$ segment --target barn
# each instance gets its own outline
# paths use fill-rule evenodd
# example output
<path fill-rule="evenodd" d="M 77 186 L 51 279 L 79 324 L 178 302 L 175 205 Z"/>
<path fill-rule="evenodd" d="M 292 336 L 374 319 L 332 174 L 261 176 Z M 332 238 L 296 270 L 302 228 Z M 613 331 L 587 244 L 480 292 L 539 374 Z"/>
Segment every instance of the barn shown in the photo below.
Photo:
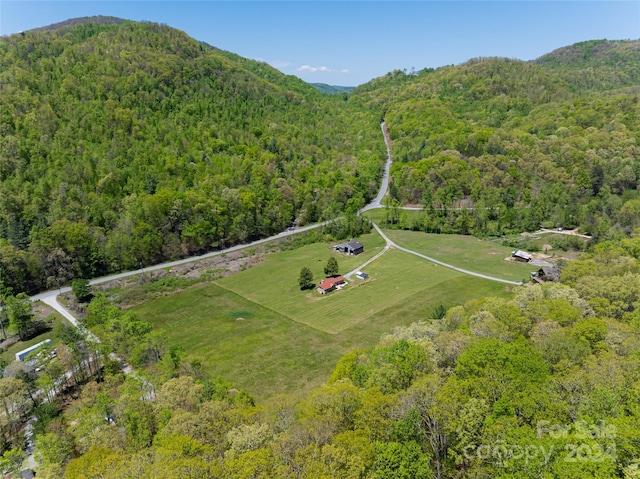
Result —
<path fill-rule="evenodd" d="M 364 252 L 364 246 L 358 241 L 349 241 L 351 242 L 341 243 L 335 246 L 334 245 L 334 250 L 351 255 L 357 255 Z"/>

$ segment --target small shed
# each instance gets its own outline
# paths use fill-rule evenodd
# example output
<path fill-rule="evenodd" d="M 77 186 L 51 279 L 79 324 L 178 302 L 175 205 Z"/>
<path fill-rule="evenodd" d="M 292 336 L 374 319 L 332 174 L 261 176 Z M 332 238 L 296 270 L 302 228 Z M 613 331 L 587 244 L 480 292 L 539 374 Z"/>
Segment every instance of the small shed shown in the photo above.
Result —
<path fill-rule="evenodd" d="M 526 262 L 530 262 L 532 258 L 531 254 L 527 252 L 519 250 L 512 252 L 512 257 L 513 257 L 515 261 Z"/>
<path fill-rule="evenodd" d="M 343 276 L 338 276 L 336 277 L 331 277 L 324 280 L 318 285 L 317 290 L 320 294 L 326 294 L 336 289 L 340 289 L 346 284 Z"/>
<path fill-rule="evenodd" d="M 366 279 L 370 276 L 366 273 L 361 271 L 357 271 L 356 273 L 356 277 L 360 279 Z"/>
<path fill-rule="evenodd" d="M 42 347 L 48 347 L 52 345 L 51 339 L 47 339 L 16 353 L 15 355 L 16 361 L 21 361 L 27 357 L 31 353 L 37 350 Z"/>
<path fill-rule="evenodd" d="M 345 243 L 341 243 L 335 246 L 334 245 L 334 250 L 342 252 L 351 255 L 357 255 L 364 252 L 364 248 L 363 244 L 358 241 L 350 241 Z"/>
<path fill-rule="evenodd" d="M 553 265 L 554 266 L 540 268 L 538 271 L 531 273 L 532 278 L 535 282 L 540 283 L 551 281 L 559 281 L 559 270 L 557 266 Z"/>

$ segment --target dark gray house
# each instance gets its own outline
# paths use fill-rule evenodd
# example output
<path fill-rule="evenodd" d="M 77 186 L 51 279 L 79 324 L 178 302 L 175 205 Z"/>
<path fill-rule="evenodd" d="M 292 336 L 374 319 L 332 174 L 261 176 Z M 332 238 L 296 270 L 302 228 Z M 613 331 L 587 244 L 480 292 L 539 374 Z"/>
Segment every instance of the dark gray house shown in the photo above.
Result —
<path fill-rule="evenodd" d="M 334 245 L 334 250 L 342 252 L 351 255 L 357 255 L 364 252 L 364 246 L 358 241 L 349 241 L 351 242 L 341 243 L 335 246 Z"/>

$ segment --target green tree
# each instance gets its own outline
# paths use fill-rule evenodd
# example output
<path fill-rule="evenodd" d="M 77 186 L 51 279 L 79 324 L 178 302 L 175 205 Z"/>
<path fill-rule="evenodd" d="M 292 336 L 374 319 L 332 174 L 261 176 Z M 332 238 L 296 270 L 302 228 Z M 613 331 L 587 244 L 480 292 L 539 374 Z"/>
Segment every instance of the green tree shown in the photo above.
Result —
<path fill-rule="evenodd" d="M 300 289 L 303 290 L 310 289 L 314 287 L 313 278 L 313 274 L 308 267 L 303 267 L 300 272 L 299 278 L 298 283 L 299 281 Z"/>
<path fill-rule="evenodd" d="M 339 269 L 338 263 L 336 259 L 334 257 L 330 257 L 327 262 L 327 263 L 324 268 L 324 272 L 326 277 L 334 276 L 338 275 Z"/>
<path fill-rule="evenodd" d="M 90 300 L 91 296 L 89 280 L 85 279 L 74 279 L 71 284 L 72 291 L 77 300 L 81 303 L 84 303 Z"/>
<path fill-rule="evenodd" d="M 27 456 L 25 452 L 21 448 L 15 447 L 5 451 L 0 460 L 0 471 L 8 471 L 17 474 L 20 472 L 23 463 Z"/>
<path fill-rule="evenodd" d="M 374 473 L 373 477 L 376 479 L 404 479 L 423 478 L 427 479 L 435 476 L 429 465 L 430 457 L 422 452 L 420 446 L 414 441 L 404 443 L 390 442 L 381 442 L 375 441 L 373 445 L 375 455 L 374 464 Z"/>
<path fill-rule="evenodd" d="M 9 296 L 5 301 L 9 323 L 14 330 L 17 331 L 21 340 L 27 338 L 33 327 L 33 319 L 32 306 L 28 296 L 24 293 L 20 293 L 16 296 Z"/>
<path fill-rule="evenodd" d="M 5 285 L 0 277 L 0 328 L 2 332 L 3 339 L 7 339 L 5 328 L 5 324 L 7 320 L 7 316 L 5 308 L 4 309 L 6 298 L 12 294 L 12 288 Z"/>
<path fill-rule="evenodd" d="M 72 456 L 73 452 L 71 448 L 72 445 L 67 441 L 63 440 L 58 434 L 52 433 L 47 433 L 36 437 L 35 452 L 34 452 L 36 460 L 41 467 L 45 467 L 53 465 L 64 465 Z"/>

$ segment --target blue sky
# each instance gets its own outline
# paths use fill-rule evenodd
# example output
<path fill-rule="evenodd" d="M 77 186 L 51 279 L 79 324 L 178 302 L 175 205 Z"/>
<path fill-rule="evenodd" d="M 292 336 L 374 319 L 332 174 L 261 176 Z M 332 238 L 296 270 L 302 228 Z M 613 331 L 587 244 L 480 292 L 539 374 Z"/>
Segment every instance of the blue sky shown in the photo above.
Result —
<path fill-rule="evenodd" d="M 477 56 L 501 56 L 526 60 L 534 59 L 557 48 L 590 39 L 640 39 L 640 1 L 446 1 L 177 1 L 22 1 L 0 0 L 0 34 L 7 35 L 75 17 L 100 14 L 163 23 L 180 29 L 196 39 L 243 56 L 268 62 L 285 73 L 300 76 L 304 81 L 353 86 L 361 84 L 395 69 L 419 69 L 460 63 Z"/>

